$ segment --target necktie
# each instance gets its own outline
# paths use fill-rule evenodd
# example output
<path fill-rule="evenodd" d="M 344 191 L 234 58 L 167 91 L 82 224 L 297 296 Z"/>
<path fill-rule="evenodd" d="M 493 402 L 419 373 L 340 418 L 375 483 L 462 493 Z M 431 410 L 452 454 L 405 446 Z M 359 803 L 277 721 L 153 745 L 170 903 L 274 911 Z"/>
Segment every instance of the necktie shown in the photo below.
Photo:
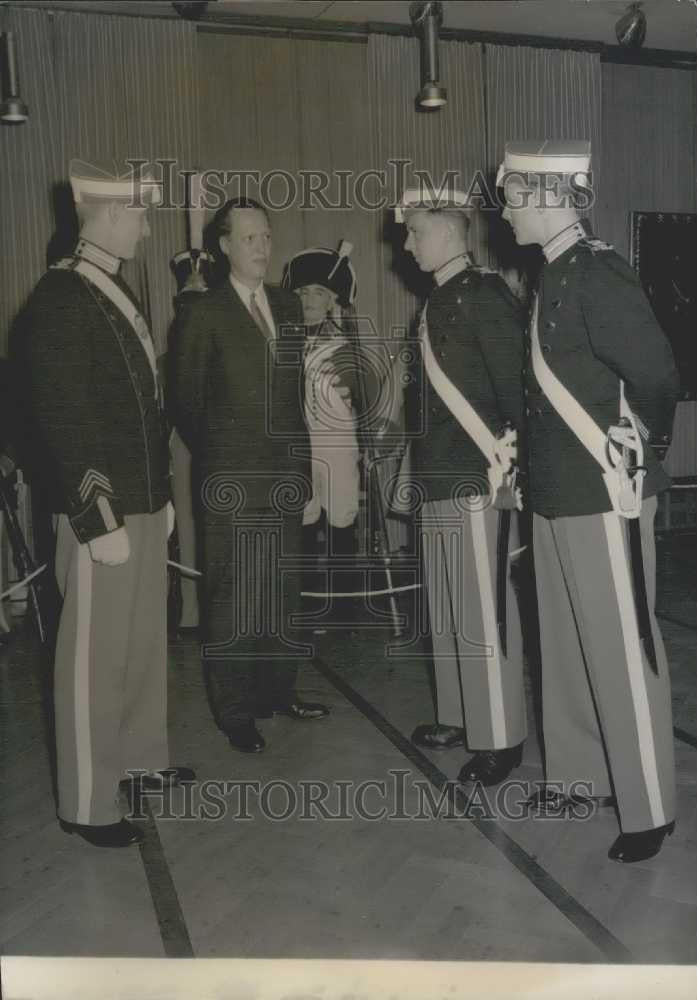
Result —
<path fill-rule="evenodd" d="M 250 295 L 250 313 L 255 323 L 264 336 L 270 346 L 273 348 L 274 342 L 274 334 L 260 309 L 255 297 L 255 292 Z"/>
<path fill-rule="evenodd" d="M 418 335 L 420 340 L 423 340 L 428 334 L 428 326 L 426 313 L 427 311 L 427 306 L 424 306 L 419 319 L 418 330 Z"/>

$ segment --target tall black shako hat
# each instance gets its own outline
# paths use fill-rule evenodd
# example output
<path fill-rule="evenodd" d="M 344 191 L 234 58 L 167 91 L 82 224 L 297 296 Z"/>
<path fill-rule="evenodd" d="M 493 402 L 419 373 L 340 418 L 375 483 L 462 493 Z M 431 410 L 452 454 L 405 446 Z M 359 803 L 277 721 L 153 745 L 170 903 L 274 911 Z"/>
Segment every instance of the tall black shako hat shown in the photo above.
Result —
<path fill-rule="evenodd" d="M 342 240 L 337 251 L 322 247 L 309 248 L 297 254 L 285 265 L 282 280 L 282 287 L 294 291 L 309 285 L 319 285 L 328 289 L 336 294 L 339 304 L 346 309 L 355 302 L 357 287 L 355 271 L 349 259 L 353 247 L 349 242 Z"/>

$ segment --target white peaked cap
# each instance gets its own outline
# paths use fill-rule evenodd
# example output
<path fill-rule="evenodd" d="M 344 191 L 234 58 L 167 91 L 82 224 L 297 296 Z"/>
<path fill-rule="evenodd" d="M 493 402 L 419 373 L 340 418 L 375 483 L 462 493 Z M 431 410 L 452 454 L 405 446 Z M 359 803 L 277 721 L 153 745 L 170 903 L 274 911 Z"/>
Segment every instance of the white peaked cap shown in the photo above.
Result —
<path fill-rule="evenodd" d="M 107 160 L 94 163 L 78 159 L 72 159 L 69 166 L 70 182 L 76 204 L 103 201 L 121 201 L 134 202 L 138 205 L 159 204 L 162 200 L 162 184 L 145 168 L 135 171 L 131 165 L 119 163 L 115 160 Z"/>
<path fill-rule="evenodd" d="M 506 173 L 512 172 L 529 173 L 550 173 L 568 175 L 579 174 L 588 174 L 590 168 L 591 152 L 591 143 L 587 140 L 530 140 L 506 143 L 504 160 L 499 169 L 497 177 L 497 186 L 501 186 Z"/>
<path fill-rule="evenodd" d="M 437 191 L 424 187 L 406 189 L 394 210 L 396 223 L 404 223 L 406 212 L 419 210 L 434 211 L 466 211 L 471 208 L 467 194 L 459 190 L 448 188 Z"/>

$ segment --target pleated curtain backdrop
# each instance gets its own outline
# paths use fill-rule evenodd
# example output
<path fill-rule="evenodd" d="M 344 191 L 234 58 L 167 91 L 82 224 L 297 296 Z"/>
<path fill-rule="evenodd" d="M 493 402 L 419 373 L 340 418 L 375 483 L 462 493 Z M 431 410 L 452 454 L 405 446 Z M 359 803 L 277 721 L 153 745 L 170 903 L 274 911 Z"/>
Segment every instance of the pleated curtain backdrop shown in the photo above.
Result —
<path fill-rule="evenodd" d="M 373 166 L 369 122 L 366 110 L 370 102 L 366 63 L 366 45 L 348 42 L 318 41 L 202 33 L 199 37 L 199 107 L 202 139 L 201 160 L 205 170 L 258 171 L 261 183 L 249 177 L 245 193 L 264 201 L 269 207 L 273 233 L 273 250 L 268 280 L 279 283 L 284 262 L 301 250 L 312 245 L 336 247 L 342 237 L 354 245 L 352 260 L 357 272 L 359 310 L 374 320 L 376 311 L 377 257 L 371 213 L 356 206 L 352 195 L 354 179 Z M 232 178 L 225 191 L 228 196 L 240 194 L 240 178 Z M 320 194 L 303 199 L 309 187 L 323 184 L 323 175 L 329 179 Z M 348 197 L 343 199 L 338 171 L 346 171 Z"/>
<path fill-rule="evenodd" d="M 173 208 L 158 208 L 150 213 L 152 233 L 137 259 L 139 284 L 137 291 L 148 307 L 157 353 L 166 351 L 168 327 L 173 316 L 172 301 L 177 288 L 168 264 L 172 255 L 186 248 L 186 214 L 182 207 L 186 186 L 181 172 L 198 167 L 200 143 L 197 97 L 198 91 L 195 26 L 187 22 L 125 18 L 121 26 L 123 49 L 123 72 L 125 88 L 125 105 L 128 110 L 128 142 L 129 156 L 152 160 L 159 159 L 174 160 L 173 176 L 176 180 L 172 190 Z"/>
<path fill-rule="evenodd" d="M 604 147 L 607 152 L 601 192 L 602 236 L 610 241 L 623 256 L 630 257 L 630 224 L 632 211 L 691 213 L 697 211 L 697 188 L 695 173 L 695 139 L 697 135 L 697 83 L 694 72 L 672 69 L 604 64 L 603 69 L 603 117 Z M 697 401 L 679 402 L 674 425 L 674 437 L 664 466 L 671 476 L 693 476 L 697 466 Z"/>
<path fill-rule="evenodd" d="M 515 46 L 487 45 L 485 49 L 487 112 L 487 168 L 493 172 L 501 162 L 506 142 L 538 138 L 587 139 L 591 140 L 596 202 L 589 214 L 591 224 L 596 227 L 599 215 L 598 200 L 602 184 L 602 80 L 599 54 Z"/>
<path fill-rule="evenodd" d="M 55 15 L 55 68 L 64 164 L 72 158 L 160 159 L 177 161 L 174 173 L 195 168 L 199 143 L 196 108 L 195 26 L 186 22 L 140 18 L 87 16 L 66 12 Z M 165 351 L 176 285 L 169 269 L 171 255 L 185 248 L 185 213 L 181 208 L 159 209 L 150 212 L 152 233 L 135 262 L 126 266 L 123 272 L 142 301 L 149 318 L 158 355 Z M 181 204 L 183 183 L 172 189 L 173 202 Z"/>
<path fill-rule="evenodd" d="M 632 211 L 661 212 L 695 212 L 697 208 L 697 187 L 695 174 L 697 126 L 697 75 L 690 71 L 661 68 L 603 64 L 602 69 L 603 99 L 603 142 L 606 155 L 602 173 L 600 206 L 602 213 L 603 237 L 613 243 L 619 252 L 628 258 L 630 253 L 630 221 Z"/>
<path fill-rule="evenodd" d="M 343 208 L 309 210 L 302 213 L 303 235 L 306 245 L 326 245 L 336 247 L 342 236 L 353 244 L 352 262 L 356 270 L 358 288 L 357 311 L 380 332 L 378 309 L 378 291 L 379 250 L 374 235 L 374 211 L 363 203 L 359 179 L 377 165 L 373 162 L 369 110 L 372 102 L 367 71 L 367 45 L 332 42 L 321 45 L 311 41 L 297 41 L 296 46 L 299 101 L 299 158 L 302 168 L 331 176 L 326 198 L 333 204 L 341 205 L 339 171 L 349 171 Z M 371 191 L 369 181 L 364 191 Z"/>
<path fill-rule="evenodd" d="M 47 244 L 53 231 L 53 210 L 51 187 L 54 178 L 60 175 L 60 133 L 57 119 L 52 54 L 52 27 L 50 18 L 42 11 L 17 11 L 11 7 L 0 22 L 0 29 L 14 31 L 20 72 L 22 95 L 30 110 L 30 118 L 22 125 L 0 127 L 0 203 L 2 207 L 2 223 L 0 227 L 0 269 L 2 292 L 0 296 L 0 356 L 7 353 L 11 327 L 28 293 L 45 269 Z"/>
<path fill-rule="evenodd" d="M 17 36 L 23 93 L 31 111 L 28 122 L 15 128 L 1 128 L 0 143 L 5 169 L 0 180 L 3 207 L 3 296 L 0 338 L 7 339 L 9 324 L 45 268 L 47 248 L 52 240 L 55 256 L 68 248 L 75 231 L 68 182 L 68 164 L 71 158 L 174 159 L 182 170 L 196 166 L 197 146 L 195 26 L 177 21 L 89 15 L 10 8 L 10 23 Z M 176 286 L 168 268 L 171 255 L 185 246 L 185 217 L 182 210 L 156 210 L 152 215 L 152 234 L 139 261 L 126 267 L 125 275 L 139 295 L 148 290 L 150 316 L 157 352 L 164 352 Z M 12 246 L 22 265 L 12 267 Z"/>
<path fill-rule="evenodd" d="M 468 189 L 476 173 L 485 163 L 485 117 L 481 45 L 454 41 L 440 42 L 441 79 L 447 84 L 448 103 L 442 110 L 431 112 L 415 110 L 415 99 L 420 87 L 420 43 L 417 39 L 371 34 L 368 43 L 374 159 L 376 167 L 387 171 L 389 204 L 393 205 L 403 192 L 399 187 L 418 183 L 414 171 L 427 171 L 438 190 L 450 170 L 456 173 L 456 186 Z M 375 237 L 379 246 L 380 264 L 378 275 L 378 311 L 384 331 L 409 327 L 413 321 L 418 300 L 428 288 L 403 246 L 406 233 L 404 227 L 395 224 L 393 212 L 386 209 L 375 216 Z M 483 240 L 482 220 L 475 215 L 472 238 L 475 256 L 481 256 Z M 388 168 L 388 160 L 409 160 L 407 168 Z"/>
<path fill-rule="evenodd" d="M 281 205 L 291 191 L 282 174 L 295 178 L 299 170 L 297 69 L 295 43 L 287 38 L 248 38 L 226 33 L 214 34 L 202 33 L 198 39 L 200 89 L 198 99 L 202 138 L 201 161 L 204 170 L 225 172 L 256 171 L 271 178 L 267 188 L 261 191 L 253 182 L 234 179 L 225 186 L 225 194 L 232 198 L 242 193 L 241 182 L 248 196 Z M 295 206 L 291 203 L 285 211 L 271 211 L 274 244 L 270 280 L 279 281 L 282 262 L 298 250 L 303 239 L 302 225 Z"/>

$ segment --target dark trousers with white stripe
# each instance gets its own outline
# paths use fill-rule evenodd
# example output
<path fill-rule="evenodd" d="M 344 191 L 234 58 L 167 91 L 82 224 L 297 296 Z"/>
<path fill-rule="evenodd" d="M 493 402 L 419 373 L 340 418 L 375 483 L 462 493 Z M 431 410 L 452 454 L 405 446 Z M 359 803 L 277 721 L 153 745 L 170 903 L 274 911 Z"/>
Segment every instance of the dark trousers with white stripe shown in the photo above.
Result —
<path fill-rule="evenodd" d="M 493 508 L 485 496 L 470 501 L 446 499 L 425 503 L 421 517 L 421 546 L 424 583 L 427 592 L 437 698 L 438 723 L 465 728 L 468 747 L 472 750 L 501 749 L 517 745 L 525 739 L 527 732 L 524 688 L 522 639 L 518 604 L 510 576 L 510 561 L 507 577 L 507 656 L 501 651 L 496 620 L 496 559 L 499 512 Z M 517 517 L 513 514 L 508 551 L 514 550 L 518 544 Z"/>
<path fill-rule="evenodd" d="M 59 816 L 66 821 L 94 825 L 114 823 L 122 817 L 118 801 L 118 784 L 128 769 L 154 770 L 169 767 L 167 736 L 167 644 L 166 621 L 167 571 L 167 521 L 165 508 L 155 514 L 125 516 L 131 551 L 128 562 L 114 567 L 92 562 L 88 545 L 79 543 L 65 514 L 57 517 L 56 575 L 63 603 L 57 639 L 54 682 Z"/>
<path fill-rule="evenodd" d="M 543 721 L 547 780 L 569 784 L 574 781 L 591 782 L 595 796 L 615 794 L 623 832 L 635 832 L 664 825 L 675 817 L 675 781 L 669 673 L 662 638 L 653 612 L 655 600 L 655 548 L 653 525 L 657 504 L 655 497 L 643 502 L 640 522 L 645 576 L 659 675 L 652 673 L 639 639 L 629 559 L 628 522 L 614 513 L 549 519 L 534 515 L 534 547 L 541 634 Z"/>

